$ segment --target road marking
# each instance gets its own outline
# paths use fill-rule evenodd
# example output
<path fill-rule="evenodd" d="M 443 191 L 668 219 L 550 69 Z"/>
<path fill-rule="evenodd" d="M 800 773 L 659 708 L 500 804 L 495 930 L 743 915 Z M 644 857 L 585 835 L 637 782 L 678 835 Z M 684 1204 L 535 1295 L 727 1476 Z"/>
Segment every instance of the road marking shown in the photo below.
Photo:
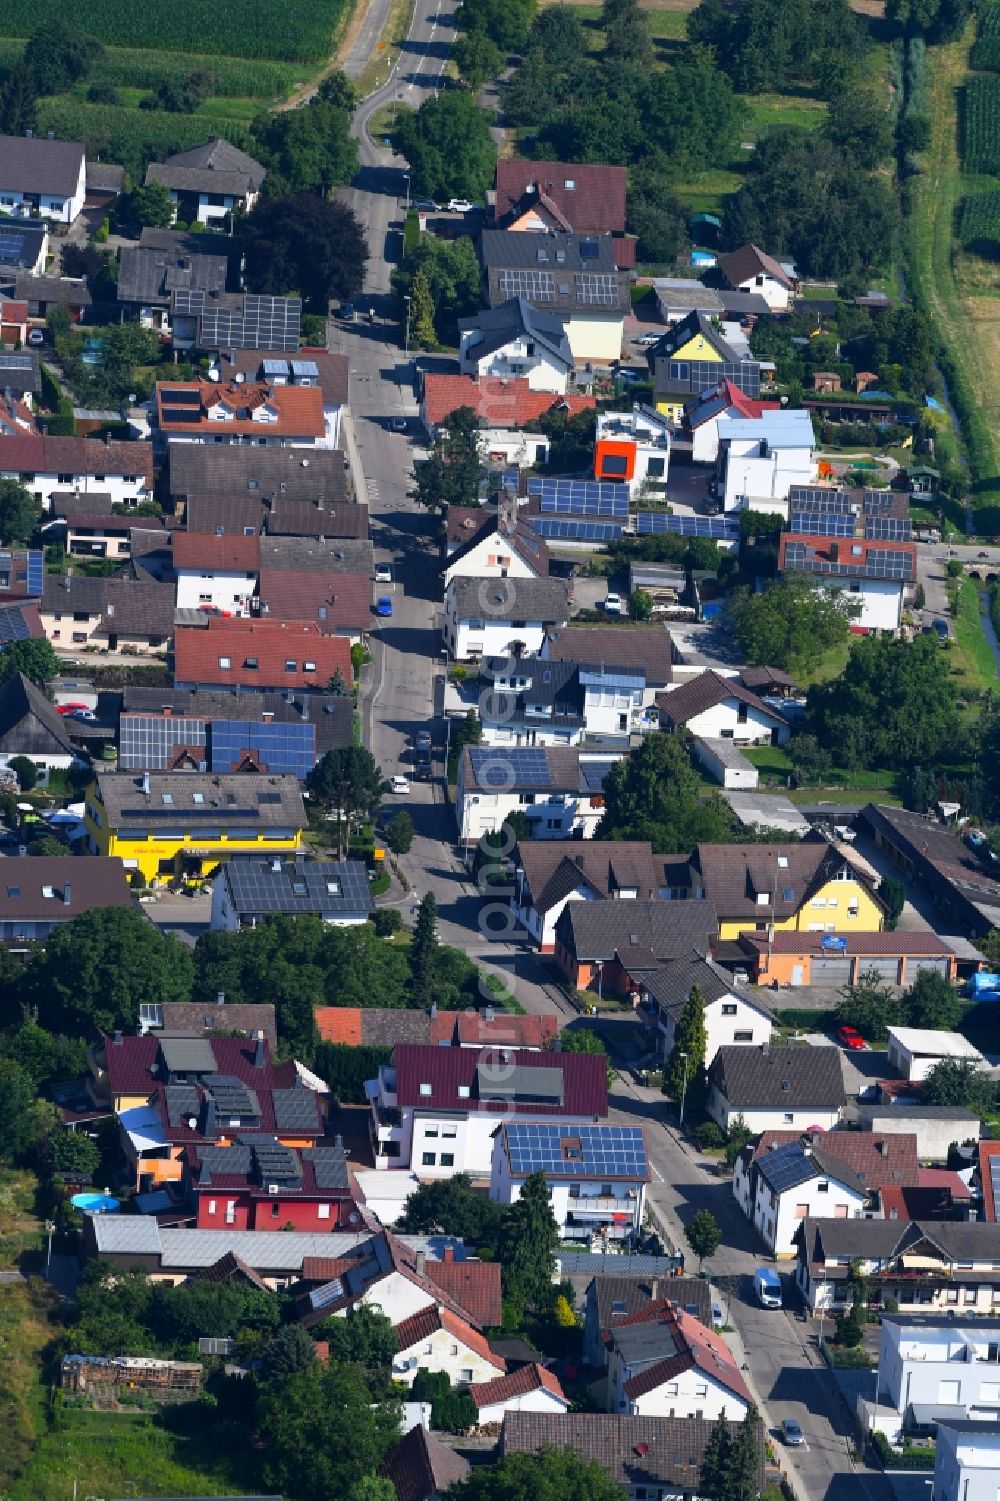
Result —
<path fill-rule="evenodd" d="M 657 1179 L 660 1183 L 664 1183 L 667 1181 L 659 1171 L 655 1164 L 650 1161 L 650 1166 Z"/>

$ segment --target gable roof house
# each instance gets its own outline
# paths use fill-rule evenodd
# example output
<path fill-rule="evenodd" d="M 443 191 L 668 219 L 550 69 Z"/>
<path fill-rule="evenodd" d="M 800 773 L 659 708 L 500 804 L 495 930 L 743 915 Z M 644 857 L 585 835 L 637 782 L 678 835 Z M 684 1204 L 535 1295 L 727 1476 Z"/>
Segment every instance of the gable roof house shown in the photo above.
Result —
<path fill-rule="evenodd" d="M 712 1290 L 702 1278 L 678 1276 L 671 1277 L 602 1273 L 591 1278 L 585 1292 L 583 1347 L 586 1361 L 594 1370 L 602 1370 L 606 1365 L 614 1327 L 655 1304 L 659 1305 L 662 1295 L 668 1294 L 671 1301 L 708 1328 L 713 1327 Z"/>
<path fill-rule="evenodd" d="M 132 899 L 122 862 L 117 859 L 81 862 L 79 857 L 68 854 L 64 856 L 11 856 L 3 861 L 3 879 L 0 883 L 0 942 L 11 952 L 26 954 L 32 943 L 43 944 L 53 931 L 92 908 L 132 907 Z"/>
<path fill-rule="evenodd" d="M 347 356 L 314 346 L 288 347 L 287 340 L 285 348 L 272 350 L 267 348 L 220 348 L 207 374 L 222 385 L 267 382 L 278 386 L 317 387 L 321 393 L 326 429 L 325 447 L 334 448 L 340 444 L 342 414 L 349 401 L 349 362 Z"/>
<path fill-rule="evenodd" d="M 164 653 L 169 644 L 174 624 L 174 586 L 150 578 L 125 575 L 96 578 L 78 574 L 46 575 L 40 606 L 40 617 L 46 637 L 63 648 L 91 644 L 113 652 L 126 645 L 135 655 L 156 655 Z"/>
<path fill-rule="evenodd" d="M 248 213 L 256 204 L 267 170 L 257 161 L 222 138 L 212 136 L 202 145 L 169 157 L 162 163 L 149 163 L 145 179 L 146 186 L 157 182 L 167 188 L 176 207 L 175 216 L 187 223 L 218 226 L 235 212 Z"/>
<path fill-rule="evenodd" d="M 714 904 L 707 900 L 676 901 L 637 899 L 626 901 L 569 901 L 555 924 L 555 960 L 575 988 L 587 988 L 600 970 L 604 989 L 626 993 L 636 990 L 644 974 L 659 969 L 667 961 L 706 952 L 708 941 L 717 934 L 718 920 Z"/>
<path fill-rule="evenodd" d="M 510 900 L 511 910 L 521 925 L 528 930 L 541 953 L 554 953 L 556 924 L 568 901 L 655 899 L 661 895 L 661 875 L 648 842 L 591 841 L 521 842 L 514 853 L 514 887 Z"/>
<path fill-rule="evenodd" d="M 743 932 L 769 935 L 785 929 L 824 932 L 869 932 L 882 929 L 885 910 L 866 871 L 835 846 L 822 839 L 808 837 L 798 842 L 772 845 L 700 844 L 689 862 L 689 888 L 693 895 L 708 897 L 719 914 L 719 935 L 722 940 L 738 939 Z"/>
<path fill-rule="evenodd" d="M 556 1374 L 537 1362 L 531 1362 L 491 1381 L 473 1385 L 469 1390 L 476 1407 L 476 1425 L 480 1428 L 502 1423 L 508 1412 L 523 1412 L 549 1414 L 565 1414 L 570 1406 L 570 1399 L 566 1396 Z"/>
<path fill-rule="evenodd" d="M 450 1489 L 467 1478 L 470 1470 L 469 1462 L 419 1423 L 408 1432 L 383 1460 L 379 1474 L 390 1480 L 396 1492 L 396 1501 L 441 1501 Z"/>
<path fill-rule="evenodd" d="M 789 1045 L 764 1045 L 761 1049 L 742 1046 L 721 1046 L 708 1070 L 707 1111 L 726 1132 L 740 1115 L 755 1134 L 768 1129 L 830 1130 L 839 1122 L 846 1100 L 840 1050 L 824 1046 L 799 1048 Z"/>
<path fill-rule="evenodd" d="M 465 542 L 448 556 L 442 573 L 445 589 L 455 577 L 523 579 L 547 578 L 549 573 L 549 555 L 546 543 L 524 522 L 501 511 L 493 511 Z"/>
<path fill-rule="evenodd" d="M 924 888 L 941 911 L 949 927 L 945 930 L 976 938 L 983 937 L 1000 926 L 1000 883 L 978 856 L 956 833 L 937 818 L 903 809 L 869 803 L 860 812 L 861 825 L 882 850 L 886 851 L 908 876 Z"/>
<path fill-rule="evenodd" d="M 205 1035 L 216 1033 L 254 1038 L 262 1034 L 272 1050 L 276 1049 L 278 1040 L 274 1005 L 270 1003 L 227 1002 L 224 992 L 218 992 L 214 1003 L 180 1002 L 140 1003 L 140 1033 L 158 1031 L 170 1034 Z"/>
<path fill-rule="evenodd" d="M 645 679 L 644 706 L 652 702 L 658 690 L 671 683 L 675 653 L 669 632 L 660 625 L 594 626 L 575 625 L 570 623 L 548 629 L 540 654 L 544 661 L 571 661 L 593 669 L 610 669 L 626 672 L 641 667 Z"/>
<path fill-rule="evenodd" d="M 554 312 L 534 306 L 526 296 L 512 295 L 507 300 L 458 321 L 460 338 L 459 365 L 462 375 L 476 378 L 525 378 L 531 391 L 564 395 L 575 368 L 574 356 L 562 320 Z"/>
<path fill-rule="evenodd" d="M 356 1187 L 350 1173 L 341 1137 L 299 1147 L 284 1144 L 276 1135 L 251 1130 L 224 1144 L 202 1142 L 185 1147 L 184 1189 L 195 1204 L 197 1228 L 211 1230 L 228 1227 L 246 1230 L 289 1228 L 307 1232 L 325 1233 L 361 1226 L 362 1218 L 355 1202 Z M 304 1139 L 313 1142 L 316 1126 L 317 1096 L 303 1085 L 290 1090 L 274 1091 L 272 1096 L 278 1128 L 285 1137 L 293 1137 L 298 1126 L 304 1131 Z"/>
<path fill-rule="evenodd" d="M 779 1144 L 772 1142 L 767 1150 L 754 1154 L 747 1173 L 734 1177 L 734 1195 L 769 1251 L 778 1258 L 795 1256 L 796 1235 L 804 1218 L 853 1218 L 862 1213 L 868 1200 L 865 1184 L 843 1161 L 824 1150 L 825 1140 L 838 1134 L 832 1131 L 823 1135 Z"/>
<path fill-rule="evenodd" d="M 398 1045 L 376 1079 L 366 1082 L 366 1093 L 372 1108 L 372 1133 L 377 1167 L 409 1167 L 422 1179 L 449 1177 L 462 1170 L 484 1179 L 490 1177 L 495 1131 L 510 1117 L 544 1121 L 557 1116 L 560 1122 L 586 1124 L 607 1116 L 607 1079 L 604 1059 L 595 1055 L 527 1051 L 508 1047 L 480 1048 Z"/>
<path fill-rule="evenodd" d="M 241 620 L 206 615 L 206 625 L 178 627 L 174 638 L 175 685 L 180 688 L 240 689 L 245 688 L 323 691 L 339 668 L 346 683 L 351 681 L 350 644 L 347 638 L 324 633 L 316 623 L 258 619 Z"/>
<path fill-rule="evenodd" d="M 34 136 L 30 132 L 24 136 L 0 136 L 0 212 L 15 211 L 71 225 L 83 209 L 86 195 L 86 166 L 85 147 L 81 143 Z"/>
<path fill-rule="evenodd" d="M 584 1462 L 597 1463 L 616 1485 L 623 1487 L 630 1501 L 646 1501 L 650 1496 L 691 1497 L 698 1494 L 701 1469 L 716 1424 L 705 1418 L 668 1418 L 599 1413 L 569 1413 L 564 1416 L 529 1412 L 509 1412 L 505 1419 L 500 1442 L 501 1456 L 516 1453 L 537 1454 L 550 1447 L 574 1453 Z M 758 1466 L 756 1490 L 764 1488 L 764 1425 L 758 1424 Z M 730 1441 L 735 1440 L 738 1430 L 736 1422 L 726 1422 Z"/>
<path fill-rule="evenodd" d="M 506 1371 L 506 1361 L 492 1350 L 484 1335 L 468 1321 L 440 1302 L 435 1301 L 396 1325 L 397 1350 L 392 1363 L 392 1378 L 408 1386 L 412 1385 L 418 1370 L 446 1373 L 452 1385 L 465 1387 L 493 1382 Z"/>
<path fill-rule="evenodd" d="M 607 1411 L 650 1417 L 742 1420 L 754 1400 L 723 1338 L 666 1298 L 612 1326 L 608 1359 Z"/>
<path fill-rule="evenodd" d="M 617 268 L 610 237 L 571 233 L 563 230 L 514 235 L 500 230 L 483 230 L 480 248 L 486 283 L 486 302 L 489 308 L 497 308 L 518 297 L 561 318 L 575 364 L 609 366 L 620 360 L 625 316 L 631 311 L 628 273 Z"/>
<path fill-rule="evenodd" d="M 352 643 L 358 642 L 371 625 L 372 605 L 372 585 L 369 573 L 333 572 L 326 573 L 309 570 L 262 569 L 259 578 L 256 607 L 261 617 L 285 622 L 302 621 L 314 622 L 324 634 L 342 635 Z"/>
<path fill-rule="evenodd" d="M 804 572 L 816 581 L 817 586 L 840 591 L 861 609 L 850 625 L 854 634 L 865 634 L 873 630 L 897 631 L 901 626 L 904 602 L 917 577 L 917 546 L 910 541 L 851 537 L 825 537 L 785 531 L 779 539 L 778 573 Z"/>
<path fill-rule="evenodd" d="M 251 600 L 255 592 L 259 571 L 259 538 L 234 533 L 219 535 L 177 530 L 171 538 L 172 567 L 176 582 L 176 608 L 243 617 L 250 616 Z"/>
<path fill-rule="evenodd" d="M 674 1045 L 676 1030 L 692 990 L 697 987 L 705 1003 L 706 1048 L 704 1061 L 709 1065 L 721 1046 L 759 1047 L 770 1043 L 774 1022 L 773 1016 L 754 991 L 736 981 L 732 975 L 706 956 L 699 955 L 685 959 L 679 958 L 654 971 L 642 971 L 638 977 L 639 995 L 656 1014 L 658 1029 L 658 1051 L 664 1059 L 669 1057 Z"/>
<path fill-rule="evenodd" d="M 653 376 L 654 402 L 657 410 L 667 416 L 679 427 L 682 423 L 686 404 L 690 399 L 719 388 L 721 382 L 726 382 L 744 395 L 756 401 L 760 395 L 762 368 L 760 362 L 751 357 L 745 337 L 737 325 L 728 323 L 724 334 L 702 310 L 695 308 L 668 330 L 646 355 Z"/>
<path fill-rule="evenodd" d="M 771 312 L 784 312 L 789 309 L 798 290 L 798 282 L 792 272 L 752 243 L 748 243 L 719 258 L 719 268 L 725 280 L 733 289 L 759 295 L 764 299 Z"/>
<path fill-rule="evenodd" d="M 317 387 L 279 385 L 264 381 L 223 386 L 207 382 L 195 382 L 189 385 L 172 382 L 157 382 L 155 389 L 156 428 L 162 440 L 171 443 L 239 444 L 251 439 L 260 446 L 312 447 L 324 445 L 325 429 L 322 395 Z"/>
<path fill-rule="evenodd" d="M 984 1222 L 916 1221 L 859 1218 L 846 1220 L 808 1219 L 801 1225 L 797 1243 L 796 1282 L 811 1311 L 841 1309 L 851 1303 L 852 1264 L 857 1263 L 869 1286 L 869 1303 L 878 1309 L 889 1296 L 895 1299 L 900 1312 L 991 1314 L 1000 1300 L 1000 1271 L 996 1258 L 997 1227 Z"/>
<path fill-rule="evenodd" d="M 166 249 L 140 245 L 121 247 L 116 300 L 145 327 L 167 335 L 171 330 L 170 318 L 174 292 L 182 290 L 210 295 L 226 291 L 230 260 L 226 254 L 194 253 L 179 249 Z"/>
<path fill-rule="evenodd" d="M 35 765 L 41 784 L 46 786 L 49 770 L 55 768 L 65 769 L 83 759 L 72 743 L 65 721 L 42 691 L 19 671 L 0 684 L 0 768 L 8 769 L 13 757 L 26 757 Z"/>
<path fill-rule="evenodd" d="M 722 677 L 717 671 L 710 670 L 656 695 L 656 703 L 661 727 L 669 732 L 684 728 L 697 738 L 709 741 L 728 740 L 738 744 L 784 744 L 790 736 L 790 727 L 784 716 L 736 680 Z"/>
<path fill-rule="evenodd" d="M 533 839 L 562 841 L 571 837 L 591 838 L 603 812 L 603 782 L 619 756 L 597 752 L 584 754 L 572 746 L 510 747 L 464 746 L 459 757 L 455 806 L 459 838 L 463 846 L 477 843 L 485 833 L 497 833 L 511 812 L 520 810 L 530 821 Z"/>
<path fill-rule="evenodd" d="M 564 579 L 524 578 L 513 583 L 503 579 L 458 575 L 450 580 L 445 592 L 444 639 L 453 660 L 516 656 L 537 656 L 549 629 L 565 624 L 570 614 L 571 585 Z"/>
<path fill-rule="evenodd" d="M 343 926 L 362 924 L 375 912 L 364 861 L 298 861 L 286 865 L 278 856 L 234 859 L 222 866 L 213 880 L 211 930 L 233 932 L 258 926 L 270 915 L 313 915 L 328 925 Z"/>
<path fill-rule="evenodd" d="M 563 230 L 592 235 L 611 235 L 615 264 L 621 269 L 631 269 L 635 266 L 636 241 L 625 237 L 626 217 L 626 171 L 620 166 L 563 163 L 515 158 L 497 161 L 495 177 L 494 216 L 496 227 L 515 232 L 543 232 Z"/>
<path fill-rule="evenodd" d="M 426 373 L 423 377 L 420 418 L 429 440 L 434 441 L 450 415 L 461 407 L 470 407 L 483 423 L 477 439 L 483 462 L 521 465 L 525 467 L 549 461 L 550 439 L 540 432 L 525 432 L 527 425 L 554 411 L 572 416 L 595 407 L 595 397 L 587 395 L 560 396 L 546 390 L 534 391 L 526 377 L 504 378 L 487 375 L 478 380 L 466 375 Z"/>
<path fill-rule="evenodd" d="M 586 742 L 608 749 L 627 749 L 629 735 L 642 727 L 645 678 L 642 669 L 620 670 L 584 667 L 571 661 L 550 662 L 535 658 L 485 658 L 480 671 L 478 704 L 485 745 L 577 745 Z"/>
<path fill-rule="evenodd" d="M 334 505 L 349 499 L 342 452 L 316 447 L 307 456 L 294 448 L 225 445 L 173 444 L 168 450 L 170 498 L 175 506 L 194 497 L 214 497 L 234 501 L 245 500 L 259 503 L 301 500 Z M 215 526 L 194 525 L 189 518 L 188 530 L 215 530 Z"/>
<path fill-rule="evenodd" d="M 151 497 L 153 485 L 153 453 L 150 443 L 22 434 L 17 436 L 0 437 L 0 477 L 15 479 L 25 486 L 48 512 L 52 491 L 68 488 L 77 493 L 97 492 L 110 494 L 113 502 L 128 507 Z"/>

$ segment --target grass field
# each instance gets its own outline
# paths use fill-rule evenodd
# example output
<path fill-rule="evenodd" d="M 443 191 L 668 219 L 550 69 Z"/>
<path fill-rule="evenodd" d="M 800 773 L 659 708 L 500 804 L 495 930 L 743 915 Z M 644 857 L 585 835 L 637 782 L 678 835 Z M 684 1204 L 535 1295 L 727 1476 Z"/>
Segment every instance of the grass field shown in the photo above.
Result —
<path fill-rule="evenodd" d="M 984 633 L 981 621 L 979 588 L 973 580 L 964 580 L 958 592 L 958 607 L 954 623 L 956 642 L 952 648 L 953 668 L 963 685 L 971 689 L 996 691 L 998 685 L 996 667 L 991 649 Z"/>
<path fill-rule="evenodd" d="M 42 1352 L 54 1335 L 50 1320 L 56 1301 L 55 1295 L 40 1281 L 0 1285 L 0 1347 L 4 1351 L 0 1364 L 0 1422 L 4 1436 L 0 1448 L 0 1487 L 5 1497 L 10 1493 L 5 1488 L 27 1461 L 38 1438 L 44 1429 L 44 1388 L 41 1383 Z"/>

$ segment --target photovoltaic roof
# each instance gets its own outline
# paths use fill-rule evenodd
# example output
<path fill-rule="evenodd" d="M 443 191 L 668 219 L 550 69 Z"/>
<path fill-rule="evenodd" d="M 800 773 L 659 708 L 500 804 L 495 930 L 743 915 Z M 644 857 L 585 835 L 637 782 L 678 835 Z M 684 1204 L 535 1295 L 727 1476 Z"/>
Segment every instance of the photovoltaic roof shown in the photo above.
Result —
<path fill-rule="evenodd" d="M 639 535 L 672 534 L 683 536 L 700 536 L 720 540 L 734 540 L 738 537 L 739 525 L 735 519 L 724 517 L 684 516 L 657 512 L 638 512 L 636 518 L 637 531 Z"/>
<path fill-rule="evenodd" d="M 539 1170 L 566 1177 L 646 1177 L 649 1171 L 643 1132 L 639 1127 L 611 1125 L 573 1127 L 559 1124 L 513 1122 L 506 1125 L 505 1132 L 512 1172 L 518 1175 L 526 1175 Z"/>
<path fill-rule="evenodd" d="M 620 485 L 604 482 L 533 476 L 527 480 L 527 495 L 539 497 L 541 511 L 578 516 L 615 516 L 626 517 L 628 513 L 628 491 Z"/>
<path fill-rule="evenodd" d="M 759 1166 L 766 1179 L 776 1193 L 780 1193 L 807 1181 L 816 1175 L 816 1165 L 804 1153 L 799 1143 L 790 1143 L 765 1154 L 759 1161 Z"/>
<path fill-rule="evenodd" d="M 505 790 L 515 785 L 529 783 L 539 787 L 551 785 L 551 777 L 545 750 L 541 748 L 505 747 L 471 747 L 470 754 L 477 783 L 482 787 Z"/>
<path fill-rule="evenodd" d="M 537 516 L 532 518 L 532 527 L 540 537 L 550 540 L 572 540 L 606 542 L 620 539 L 624 529 L 624 521 L 598 521 L 565 517 Z"/>

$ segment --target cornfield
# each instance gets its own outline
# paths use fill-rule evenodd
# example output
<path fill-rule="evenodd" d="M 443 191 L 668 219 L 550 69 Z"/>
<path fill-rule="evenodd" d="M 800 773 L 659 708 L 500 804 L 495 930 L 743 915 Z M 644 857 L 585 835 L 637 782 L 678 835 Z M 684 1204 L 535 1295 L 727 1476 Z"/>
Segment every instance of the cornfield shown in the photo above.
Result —
<path fill-rule="evenodd" d="M 964 169 L 970 173 L 1000 174 L 1000 77 L 985 75 L 970 78 L 964 91 L 962 117 L 962 144 Z"/>
<path fill-rule="evenodd" d="M 963 246 L 985 255 L 1000 256 L 1000 191 L 975 194 L 965 198 L 962 204 L 959 219 L 958 237 Z"/>
<path fill-rule="evenodd" d="M 970 65 L 973 69 L 987 71 L 1000 71 L 1000 5 L 995 4 L 986 6 L 981 13 L 977 40 L 972 49 L 970 56 Z"/>

